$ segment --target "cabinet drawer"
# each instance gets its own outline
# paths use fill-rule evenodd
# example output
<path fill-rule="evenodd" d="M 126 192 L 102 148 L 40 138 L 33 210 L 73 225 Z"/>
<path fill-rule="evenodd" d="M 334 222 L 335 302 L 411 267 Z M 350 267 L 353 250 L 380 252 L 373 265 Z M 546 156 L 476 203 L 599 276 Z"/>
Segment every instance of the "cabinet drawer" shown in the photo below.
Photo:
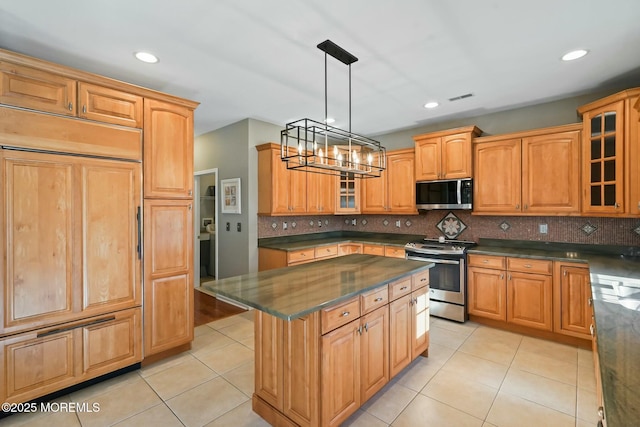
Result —
<path fill-rule="evenodd" d="M 78 115 L 83 118 L 130 127 L 142 128 L 143 110 L 143 98 L 140 96 L 100 86 L 82 82 L 78 82 L 79 107 L 79 111 Z"/>
<path fill-rule="evenodd" d="M 321 313 L 321 333 L 324 334 L 330 331 L 348 323 L 360 317 L 360 300 L 359 295 L 344 302 L 322 310 Z"/>
<path fill-rule="evenodd" d="M 388 257 L 401 258 L 405 258 L 405 252 L 404 247 L 389 246 L 385 246 L 385 256 Z"/>
<path fill-rule="evenodd" d="M 506 268 L 505 257 L 501 256 L 484 255 L 472 254 L 468 254 L 468 265 L 471 266 L 481 267 L 485 268 L 504 269 Z"/>
<path fill-rule="evenodd" d="M 360 295 L 361 310 L 363 315 L 372 311 L 388 303 L 388 296 L 389 294 L 387 285 L 379 288 L 377 288 L 367 292 Z"/>
<path fill-rule="evenodd" d="M 329 257 L 333 257 L 337 256 L 338 250 L 338 249 L 337 245 L 332 245 L 328 246 L 324 246 L 316 247 L 314 250 L 314 257 L 317 259 Z"/>
<path fill-rule="evenodd" d="M 552 273 L 552 261 L 525 258 L 521 258 L 507 257 L 507 269 L 510 271 L 515 271 L 536 273 L 540 274 L 551 275 Z"/>
<path fill-rule="evenodd" d="M 392 301 L 402 296 L 410 293 L 412 289 L 412 280 L 411 276 L 406 278 L 390 283 L 389 286 L 389 300 Z"/>
<path fill-rule="evenodd" d="M 315 252 L 314 248 L 308 248 L 310 249 L 305 249 L 293 251 L 288 252 L 288 264 L 299 262 L 306 261 L 312 261 L 315 257 Z"/>
<path fill-rule="evenodd" d="M 343 255 L 354 254 L 359 254 L 363 253 L 363 245 L 359 243 L 355 243 L 351 244 L 352 243 L 348 244 L 340 244 L 338 248 L 338 255 L 343 256 Z"/>
<path fill-rule="evenodd" d="M 429 270 L 427 270 L 417 273 L 412 276 L 412 290 L 415 290 L 423 287 L 429 285 Z"/>
<path fill-rule="evenodd" d="M 383 245 L 369 244 L 363 244 L 363 253 L 365 254 L 383 256 L 385 255 L 385 248 Z"/>

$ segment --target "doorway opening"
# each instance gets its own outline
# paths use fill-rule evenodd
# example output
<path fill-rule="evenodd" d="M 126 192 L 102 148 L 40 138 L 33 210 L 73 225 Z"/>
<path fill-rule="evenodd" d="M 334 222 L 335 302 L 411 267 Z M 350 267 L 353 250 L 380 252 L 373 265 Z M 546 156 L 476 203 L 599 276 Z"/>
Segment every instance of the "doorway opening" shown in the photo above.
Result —
<path fill-rule="evenodd" d="M 217 183 L 218 185 L 218 168 L 194 172 L 194 186 L 196 198 L 194 202 L 195 209 L 194 216 L 194 287 L 199 288 L 208 281 L 216 280 L 218 273 L 218 240 L 217 236 L 218 212 Z"/>

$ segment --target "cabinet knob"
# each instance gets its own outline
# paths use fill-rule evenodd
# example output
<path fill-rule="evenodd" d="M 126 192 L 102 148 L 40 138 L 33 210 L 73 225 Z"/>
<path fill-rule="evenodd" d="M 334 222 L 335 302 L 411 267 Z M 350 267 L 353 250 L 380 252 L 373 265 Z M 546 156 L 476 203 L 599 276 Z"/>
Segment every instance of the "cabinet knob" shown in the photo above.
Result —
<path fill-rule="evenodd" d="M 346 317 L 349 316 L 350 312 L 349 311 L 345 311 L 342 313 L 342 317 Z"/>
<path fill-rule="evenodd" d="M 518 204 L 516 204 L 515 209 L 520 209 L 520 205 Z"/>
<path fill-rule="evenodd" d="M 598 415 L 601 419 L 604 419 L 604 410 L 603 406 L 599 406 L 597 411 Z"/>
<path fill-rule="evenodd" d="M 399 289 L 401 290 L 406 290 L 407 288 L 407 286 L 404 286 Z"/>
<path fill-rule="evenodd" d="M 527 208 L 528 210 L 528 206 L 526 203 L 524 206 L 525 211 Z"/>
<path fill-rule="evenodd" d="M 588 298 L 588 306 L 593 306 L 593 298 Z"/>
<path fill-rule="evenodd" d="M 593 324 L 591 324 L 590 327 L 590 333 L 592 337 L 595 335 L 595 328 Z"/>
<path fill-rule="evenodd" d="M 379 297 L 375 299 L 374 302 L 379 302 L 383 300 L 383 298 L 381 297 Z"/>
<path fill-rule="evenodd" d="M 191 196 L 193 195 L 193 190 L 189 189 L 191 190 L 188 190 L 188 195 Z"/>
<path fill-rule="evenodd" d="M 362 333 L 362 326 L 359 326 L 356 330 L 359 335 L 363 334 Z"/>
<path fill-rule="evenodd" d="M 84 115 L 85 114 L 87 113 L 87 109 L 86 105 L 83 105 L 82 111 Z"/>
<path fill-rule="evenodd" d="M 620 206 L 621 205 L 617 202 L 615 202 L 614 206 L 616 207 L 614 208 L 619 208 Z"/>
<path fill-rule="evenodd" d="M 508 276 L 508 280 L 512 280 L 512 276 L 510 273 Z"/>
<path fill-rule="evenodd" d="M 501 274 L 500 277 L 501 280 L 504 279 L 504 274 Z"/>
<path fill-rule="evenodd" d="M 364 328 L 365 332 L 368 332 L 368 323 L 365 323 Z"/>

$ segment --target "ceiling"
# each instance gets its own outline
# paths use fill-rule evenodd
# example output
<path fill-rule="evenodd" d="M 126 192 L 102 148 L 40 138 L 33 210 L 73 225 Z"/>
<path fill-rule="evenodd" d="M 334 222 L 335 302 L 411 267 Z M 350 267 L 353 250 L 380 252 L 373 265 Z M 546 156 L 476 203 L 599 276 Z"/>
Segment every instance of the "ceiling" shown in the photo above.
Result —
<path fill-rule="evenodd" d="M 0 4 L 0 47 L 202 102 L 195 115 L 196 136 L 249 117 L 281 125 L 305 116 L 320 121 L 324 118 L 324 53 L 315 46 L 328 38 L 360 59 L 352 65 L 352 131 L 370 136 L 457 118 L 467 117 L 605 89 L 640 85 L 640 0 L 546 0 L 526 1 L 500 0 L 233 0 L 3 0 Z M 334 126 L 348 128 L 348 66 L 328 57 L 328 116 L 336 119 Z M 589 49 L 589 55 L 571 63 L 559 60 L 564 53 L 577 48 Z M 161 59 L 158 64 L 145 64 L 133 58 L 134 51 L 151 51 Z M 433 99 L 441 106 L 428 110 L 422 106 Z M 448 99 L 470 93 L 474 96 L 453 102 Z"/>

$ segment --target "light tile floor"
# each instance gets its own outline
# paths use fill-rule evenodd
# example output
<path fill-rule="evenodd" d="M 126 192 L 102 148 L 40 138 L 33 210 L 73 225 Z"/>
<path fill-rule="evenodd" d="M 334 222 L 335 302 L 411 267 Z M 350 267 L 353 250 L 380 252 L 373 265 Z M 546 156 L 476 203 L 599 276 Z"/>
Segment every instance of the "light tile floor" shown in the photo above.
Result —
<path fill-rule="evenodd" d="M 469 426 L 488 427 L 527 426 L 580 427 L 593 426 L 597 424 L 595 385 L 592 356 L 590 351 L 505 332 L 469 322 L 463 324 L 432 318 L 430 356 L 416 360 L 369 401 L 344 424 L 350 426 Z M 144 368 L 92 386 L 60 398 L 58 402 L 98 403 L 101 411 L 90 413 L 39 413 L 14 415 L 0 421 L 2 426 L 233 426 L 267 426 L 265 422 L 251 411 L 251 396 L 253 389 L 253 312 L 248 312 L 197 327 L 192 350 Z"/>

